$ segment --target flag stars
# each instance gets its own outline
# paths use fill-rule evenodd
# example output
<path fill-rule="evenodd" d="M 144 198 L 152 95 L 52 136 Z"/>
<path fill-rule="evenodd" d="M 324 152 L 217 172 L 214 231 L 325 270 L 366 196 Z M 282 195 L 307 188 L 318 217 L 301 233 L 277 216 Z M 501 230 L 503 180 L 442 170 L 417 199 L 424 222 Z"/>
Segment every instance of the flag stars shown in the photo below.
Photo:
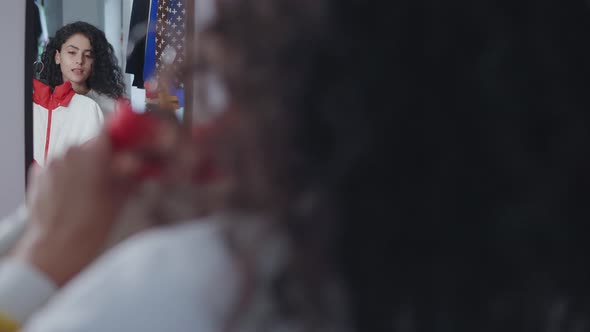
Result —
<path fill-rule="evenodd" d="M 170 69 L 179 70 L 181 63 L 185 62 L 184 56 L 185 30 L 185 16 L 187 11 L 182 0 L 160 0 L 157 18 L 155 42 L 156 40 L 156 47 L 154 51 L 156 57 L 155 66 L 156 64 L 155 76 L 158 77 L 165 71 Z M 177 87 L 183 83 L 176 77 L 173 81 Z M 167 63 L 170 53 L 176 54 L 173 60 L 171 58 L 171 63 Z"/>

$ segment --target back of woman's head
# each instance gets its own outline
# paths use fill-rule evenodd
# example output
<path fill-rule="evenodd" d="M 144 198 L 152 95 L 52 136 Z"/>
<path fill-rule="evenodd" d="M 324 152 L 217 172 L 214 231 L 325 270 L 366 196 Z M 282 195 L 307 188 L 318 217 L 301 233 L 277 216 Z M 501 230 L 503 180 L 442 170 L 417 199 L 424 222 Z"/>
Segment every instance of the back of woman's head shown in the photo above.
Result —
<path fill-rule="evenodd" d="M 242 184 L 232 201 L 238 206 L 271 211 L 294 245 L 282 282 L 299 287 L 283 293 L 277 286 L 277 300 L 287 311 L 315 325 L 321 317 L 324 302 L 320 289 L 325 277 L 341 279 L 348 293 L 352 321 L 357 331 L 578 331 L 590 329 L 590 299 L 585 224 L 589 222 L 590 154 L 590 53 L 586 38 L 590 27 L 590 10 L 586 1 L 464 1 L 240 0 L 219 2 L 217 19 L 201 33 L 200 56 L 219 75 L 242 123 L 230 144 L 243 157 L 234 169 Z"/>
<path fill-rule="evenodd" d="M 92 68 L 92 72 L 86 83 L 89 88 L 113 98 L 117 98 L 123 96 L 125 87 L 121 70 L 117 64 L 117 59 L 112 46 L 107 40 L 104 32 L 89 23 L 78 21 L 64 26 L 57 31 L 54 37 L 50 39 L 41 57 L 41 59 L 44 65 L 44 69 L 41 73 L 41 79 L 45 79 L 52 88 L 63 83 L 63 78 L 60 66 L 55 61 L 56 52 L 59 52 L 66 41 L 75 34 L 83 34 L 89 41 L 92 48 L 92 53 L 94 60 Z"/>

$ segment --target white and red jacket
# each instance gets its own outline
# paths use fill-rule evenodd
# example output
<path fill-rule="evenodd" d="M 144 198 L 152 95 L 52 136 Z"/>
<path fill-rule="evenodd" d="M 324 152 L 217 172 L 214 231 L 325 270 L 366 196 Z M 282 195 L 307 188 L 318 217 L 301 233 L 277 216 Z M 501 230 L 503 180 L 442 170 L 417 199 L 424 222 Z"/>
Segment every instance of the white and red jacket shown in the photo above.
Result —
<path fill-rule="evenodd" d="M 71 146 L 80 145 L 97 136 L 103 125 L 104 119 L 102 111 L 95 101 L 85 96 L 76 94 L 69 81 L 56 87 L 52 93 L 49 86 L 37 80 L 33 80 L 33 140 L 34 160 L 39 166 L 44 166 L 47 161 L 62 154 Z"/>

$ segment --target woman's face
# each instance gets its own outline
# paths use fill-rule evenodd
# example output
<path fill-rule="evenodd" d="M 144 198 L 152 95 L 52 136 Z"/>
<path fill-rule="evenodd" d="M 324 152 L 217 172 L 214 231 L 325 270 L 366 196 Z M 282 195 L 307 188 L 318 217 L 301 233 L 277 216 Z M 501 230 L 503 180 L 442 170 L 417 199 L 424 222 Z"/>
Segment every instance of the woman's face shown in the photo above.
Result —
<path fill-rule="evenodd" d="M 82 85 L 86 86 L 86 81 L 92 73 L 92 68 L 94 60 L 92 48 L 89 39 L 82 34 L 76 34 L 67 39 L 66 42 L 61 46 L 61 50 L 56 53 L 55 59 L 56 63 L 60 65 L 64 82 L 69 81 L 74 85 Z"/>

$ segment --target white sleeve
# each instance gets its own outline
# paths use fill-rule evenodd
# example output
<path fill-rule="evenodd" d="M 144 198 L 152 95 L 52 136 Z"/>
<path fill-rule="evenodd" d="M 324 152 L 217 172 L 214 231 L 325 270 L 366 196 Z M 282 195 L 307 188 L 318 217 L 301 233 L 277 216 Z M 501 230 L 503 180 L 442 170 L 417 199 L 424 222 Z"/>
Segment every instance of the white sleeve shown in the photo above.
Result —
<path fill-rule="evenodd" d="M 23 332 L 130 332 L 134 331 L 149 332 L 173 331 L 178 332 L 207 332 L 220 331 L 227 318 L 228 311 L 233 309 L 234 296 L 237 290 L 236 270 L 219 235 L 198 225 L 194 231 L 193 226 L 173 230 L 153 231 L 145 235 L 133 237 L 111 251 L 59 293 L 43 311 L 38 313 L 23 330 Z"/>
<path fill-rule="evenodd" d="M 105 115 L 109 115 L 115 112 L 116 106 L 116 100 L 112 98 L 105 96 L 100 96 L 100 102 L 99 104 L 101 109 Z"/>
<path fill-rule="evenodd" d="M 82 95 L 76 95 L 78 98 L 76 106 L 71 107 L 76 110 L 76 114 L 62 121 L 67 121 L 67 123 L 62 126 L 67 127 L 74 139 L 68 142 L 67 147 L 62 149 L 64 153 L 70 146 L 75 146 L 83 144 L 97 137 L 100 133 L 104 125 L 104 117 L 99 105 L 92 99 Z M 72 123 L 77 124 L 74 129 Z"/>
<path fill-rule="evenodd" d="M 104 116 L 99 105 L 92 99 L 88 98 L 92 103 L 91 108 L 91 112 L 86 113 L 86 118 L 83 125 L 85 126 L 83 132 L 81 141 L 77 144 L 82 144 L 87 142 L 92 139 L 96 138 L 100 133 L 104 125 Z"/>
<path fill-rule="evenodd" d="M 101 124 L 101 126 L 104 122 L 104 117 L 103 112 L 99 104 L 97 103 L 95 103 L 95 111 L 97 119 L 97 123 Z"/>
<path fill-rule="evenodd" d="M 7 314 L 8 316 L 22 324 L 26 322 L 28 318 L 43 307 L 47 302 L 57 291 L 57 286 L 44 275 L 44 274 L 25 262 L 11 258 L 3 260 L 0 264 L 0 312 Z"/>

